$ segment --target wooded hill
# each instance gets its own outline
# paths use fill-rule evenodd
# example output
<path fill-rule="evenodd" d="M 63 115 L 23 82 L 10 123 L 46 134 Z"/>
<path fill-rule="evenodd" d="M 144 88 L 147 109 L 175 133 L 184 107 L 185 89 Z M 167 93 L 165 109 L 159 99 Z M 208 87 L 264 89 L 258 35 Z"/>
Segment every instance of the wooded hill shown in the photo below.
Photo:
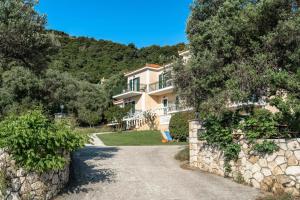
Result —
<path fill-rule="evenodd" d="M 51 31 L 56 35 L 59 41 L 59 52 L 51 57 L 52 60 L 48 68 L 50 68 L 64 72 L 68 72 L 79 79 L 86 80 L 93 83 L 99 83 L 102 78 L 108 78 L 113 74 L 120 72 L 124 72 L 136 69 L 148 63 L 164 64 L 170 62 L 174 57 L 178 57 L 178 51 L 183 51 L 186 45 L 182 43 L 172 46 L 165 46 L 161 47 L 156 45 L 138 49 L 134 44 L 125 45 L 105 40 L 96 40 L 91 38 L 81 37 L 72 37 L 63 32 Z"/>

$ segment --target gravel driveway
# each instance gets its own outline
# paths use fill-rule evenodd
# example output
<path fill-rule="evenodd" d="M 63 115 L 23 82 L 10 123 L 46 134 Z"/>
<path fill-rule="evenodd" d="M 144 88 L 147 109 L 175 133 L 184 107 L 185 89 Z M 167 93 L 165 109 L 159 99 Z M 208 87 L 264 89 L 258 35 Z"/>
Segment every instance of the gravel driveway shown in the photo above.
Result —
<path fill-rule="evenodd" d="M 178 162 L 172 157 L 183 147 L 173 146 L 166 146 L 144 147 L 87 147 L 75 153 L 73 167 L 74 165 L 74 179 L 68 190 L 59 196 L 56 200 L 253 200 L 259 195 L 258 191 L 252 188 L 234 183 L 230 180 L 213 175 L 198 171 L 185 170 L 180 167 Z"/>

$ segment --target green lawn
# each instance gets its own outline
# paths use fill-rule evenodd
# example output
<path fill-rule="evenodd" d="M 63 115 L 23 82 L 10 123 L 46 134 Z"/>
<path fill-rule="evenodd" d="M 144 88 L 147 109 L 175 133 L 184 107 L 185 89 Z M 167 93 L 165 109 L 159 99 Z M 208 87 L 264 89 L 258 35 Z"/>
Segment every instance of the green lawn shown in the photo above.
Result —
<path fill-rule="evenodd" d="M 133 131 L 131 132 L 123 132 L 121 133 L 103 134 L 97 136 L 103 141 L 105 145 L 110 146 L 142 146 L 161 145 L 185 145 L 188 143 L 184 142 L 173 142 L 167 143 L 165 144 L 161 142 L 162 138 L 161 133 L 158 131 Z"/>
<path fill-rule="evenodd" d="M 88 134 L 97 133 L 108 132 L 112 132 L 113 130 L 112 128 L 105 126 L 101 126 L 103 127 L 77 127 L 76 126 L 75 131 L 81 134 Z"/>

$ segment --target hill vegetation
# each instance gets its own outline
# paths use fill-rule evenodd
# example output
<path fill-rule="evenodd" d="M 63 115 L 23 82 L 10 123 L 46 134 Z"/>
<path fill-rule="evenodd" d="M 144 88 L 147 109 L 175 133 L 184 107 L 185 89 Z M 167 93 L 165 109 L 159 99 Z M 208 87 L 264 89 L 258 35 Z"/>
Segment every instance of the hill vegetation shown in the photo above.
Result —
<path fill-rule="evenodd" d="M 58 71 L 67 72 L 76 77 L 83 80 L 86 80 L 93 83 L 99 83 L 102 78 L 109 78 L 113 74 L 133 70 L 143 66 L 147 63 L 164 64 L 169 62 L 178 56 L 178 51 L 184 50 L 185 46 L 183 43 L 177 45 L 160 47 L 155 45 L 139 49 L 133 44 L 125 45 L 105 40 L 96 40 L 91 38 L 81 37 L 78 38 L 72 37 L 64 33 L 55 31 L 50 31 L 57 36 L 60 46 L 58 52 L 51 57 L 51 62 L 49 67 Z"/>

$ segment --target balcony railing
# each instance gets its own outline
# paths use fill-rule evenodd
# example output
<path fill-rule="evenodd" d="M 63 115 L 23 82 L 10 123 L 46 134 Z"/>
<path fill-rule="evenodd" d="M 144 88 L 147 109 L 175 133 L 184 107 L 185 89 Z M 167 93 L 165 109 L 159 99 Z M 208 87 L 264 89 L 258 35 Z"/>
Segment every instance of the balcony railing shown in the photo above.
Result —
<path fill-rule="evenodd" d="M 141 110 L 134 110 L 136 111 L 132 111 L 128 112 L 128 114 L 124 117 L 124 121 L 126 119 L 139 118 L 143 115 L 143 111 Z"/>
<path fill-rule="evenodd" d="M 149 92 L 155 91 L 169 87 L 174 85 L 173 82 L 173 80 L 171 79 L 169 80 L 168 80 L 164 82 L 156 82 L 149 85 Z"/>
<path fill-rule="evenodd" d="M 135 86 L 128 84 L 127 85 L 117 92 L 116 93 L 115 95 L 124 94 L 124 93 L 133 92 L 145 92 L 147 88 L 147 85 L 145 84 L 133 85 Z"/>

